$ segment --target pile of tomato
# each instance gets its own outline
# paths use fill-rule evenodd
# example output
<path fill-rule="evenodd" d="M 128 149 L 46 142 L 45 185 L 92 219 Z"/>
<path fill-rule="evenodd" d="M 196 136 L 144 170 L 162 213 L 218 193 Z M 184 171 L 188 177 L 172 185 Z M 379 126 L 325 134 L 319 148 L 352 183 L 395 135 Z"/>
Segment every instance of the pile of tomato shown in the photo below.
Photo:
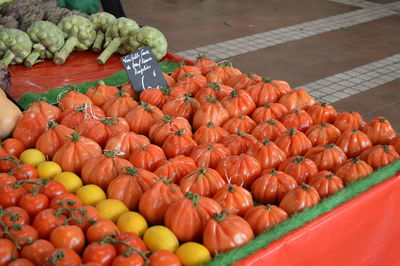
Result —
<path fill-rule="evenodd" d="M 199 57 L 194 66 L 181 64 L 171 75 L 164 75 L 170 88 L 148 89 L 137 96 L 129 83 L 117 88 L 100 83 L 83 94 L 72 87 L 60 94 L 57 107 L 40 100 L 29 106 L 15 127 L 12 137 L 2 142 L 0 150 L 0 234 L 0 264 L 21 265 L 43 264 L 48 265 L 142 265 L 195 265 L 208 262 L 213 256 L 246 244 L 258 235 L 306 208 L 312 207 L 346 186 L 399 159 L 400 139 L 388 120 L 378 116 L 367 124 L 357 112 L 338 113 L 332 105 L 315 101 L 304 89 L 292 90 L 287 82 L 262 78 L 255 74 L 245 74 L 226 63 L 218 64 L 204 57 Z"/>

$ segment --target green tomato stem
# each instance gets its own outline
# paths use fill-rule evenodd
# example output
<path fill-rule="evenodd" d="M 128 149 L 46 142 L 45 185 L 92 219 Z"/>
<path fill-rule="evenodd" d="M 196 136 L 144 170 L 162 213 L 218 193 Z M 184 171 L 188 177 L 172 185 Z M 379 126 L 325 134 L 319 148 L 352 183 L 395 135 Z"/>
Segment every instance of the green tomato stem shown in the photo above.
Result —
<path fill-rule="evenodd" d="M 55 56 L 53 60 L 54 63 L 58 65 L 64 64 L 66 59 L 74 49 L 77 44 L 78 44 L 78 40 L 76 37 L 72 36 L 70 36 L 67 40 L 64 45 L 61 49 Z"/>
<path fill-rule="evenodd" d="M 117 51 L 121 44 L 122 43 L 120 38 L 116 38 L 111 41 L 111 42 L 107 47 L 100 55 L 97 59 L 97 63 L 100 64 L 105 64 L 109 58 L 113 53 Z"/>
<path fill-rule="evenodd" d="M 101 48 L 103 45 L 103 44 L 105 37 L 104 33 L 102 31 L 98 31 L 97 34 L 97 35 L 92 47 L 92 51 L 96 53 L 100 53 L 101 52 Z"/>
<path fill-rule="evenodd" d="M 10 64 L 15 57 L 15 54 L 10 51 L 11 50 L 7 50 L 2 60 L 1 61 L 6 67 Z"/>

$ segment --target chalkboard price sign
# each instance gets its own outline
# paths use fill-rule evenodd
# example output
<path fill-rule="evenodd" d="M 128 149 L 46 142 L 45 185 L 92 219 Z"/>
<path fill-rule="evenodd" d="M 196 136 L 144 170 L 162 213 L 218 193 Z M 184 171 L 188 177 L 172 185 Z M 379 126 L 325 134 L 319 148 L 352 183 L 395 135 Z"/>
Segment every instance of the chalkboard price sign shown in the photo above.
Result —
<path fill-rule="evenodd" d="M 162 88 L 169 87 L 156 60 L 149 47 L 145 47 L 121 58 L 122 63 L 126 71 L 130 81 L 134 89 L 138 95 L 144 90 L 150 88 Z"/>

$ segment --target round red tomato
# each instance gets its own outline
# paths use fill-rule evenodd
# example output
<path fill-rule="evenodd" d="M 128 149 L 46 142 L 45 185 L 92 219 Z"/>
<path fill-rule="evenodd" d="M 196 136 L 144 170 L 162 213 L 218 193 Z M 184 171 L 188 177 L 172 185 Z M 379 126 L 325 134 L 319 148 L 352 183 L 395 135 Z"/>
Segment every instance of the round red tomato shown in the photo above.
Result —
<path fill-rule="evenodd" d="M 100 219 L 100 215 L 98 211 L 95 207 L 88 205 L 84 205 L 86 206 L 81 206 L 75 210 L 73 210 L 73 215 L 78 219 L 79 223 L 77 221 L 73 220 L 70 221 L 69 224 L 79 226 L 85 233 L 89 227 L 93 224 L 95 224 L 98 219 Z"/>
<path fill-rule="evenodd" d="M 89 262 L 98 262 L 102 264 L 103 265 L 107 265 L 111 264 L 112 261 L 117 255 L 115 247 L 112 244 L 106 243 L 103 244 L 99 242 L 95 242 L 90 244 L 85 248 L 82 258 L 84 263 Z"/>
<path fill-rule="evenodd" d="M 13 226 L 8 229 L 9 233 L 13 238 L 17 240 L 17 244 L 19 247 L 23 247 L 28 244 L 29 244 L 38 239 L 38 233 L 36 229 L 30 225 L 24 224 L 20 225 L 17 225 Z"/>
<path fill-rule="evenodd" d="M 0 265 L 6 265 L 9 263 L 12 258 L 18 258 L 18 252 L 15 248 L 15 246 L 12 241 L 11 241 L 8 239 L 0 239 Z"/>
<path fill-rule="evenodd" d="M 116 224 L 111 221 L 112 220 L 106 219 L 99 219 L 96 223 L 92 225 L 87 229 L 86 236 L 87 242 L 90 243 L 103 240 L 106 236 L 114 235 L 118 235 L 120 232 Z"/>
<path fill-rule="evenodd" d="M 133 233 L 129 232 L 125 232 L 120 234 L 115 238 L 115 240 L 124 242 L 125 243 L 131 246 L 141 252 L 143 252 L 147 251 L 147 249 L 143 240 L 137 235 Z M 118 254 L 121 254 L 129 248 L 126 245 L 117 243 L 114 245 L 116 249 Z"/>
<path fill-rule="evenodd" d="M 27 211 L 19 207 L 15 206 L 10 206 L 12 207 L 9 207 L 4 210 L 5 212 L 3 216 L 2 217 L 1 221 L 4 225 L 15 224 L 30 224 L 30 219 L 29 215 Z"/>
<path fill-rule="evenodd" d="M 56 248 L 48 241 L 43 239 L 39 239 L 35 241 L 32 244 L 24 246 L 22 250 L 21 251 L 21 257 L 24 258 L 28 259 L 37 265 L 43 265 L 45 262 L 46 257 Z"/>
<path fill-rule="evenodd" d="M 61 225 L 53 230 L 50 235 L 50 240 L 53 245 L 57 248 L 66 248 L 74 250 L 76 253 L 80 254 L 83 249 L 85 242 L 85 238 L 84 234 L 82 230 L 79 226 L 73 225 Z"/>
<path fill-rule="evenodd" d="M 1 153 L 0 156 L 0 172 L 6 173 L 10 171 L 15 168 L 19 164 L 19 160 L 14 156 L 8 153 Z"/>
<path fill-rule="evenodd" d="M 35 266 L 35 264 L 34 264 L 29 260 L 22 258 L 18 258 L 20 259 L 17 259 L 13 261 L 9 264 L 7 265 L 10 266 Z"/>
<path fill-rule="evenodd" d="M 8 153 L 18 158 L 19 158 L 20 154 L 26 149 L 24 144 L 19 140 L 14 138 L 8 138 L 1 143 L 1 147 Z"/>
<path fill-rule="evenodd" d="M 118 256 L 114 258 L 111 265 L 114 266 L 138 266 L 145 265 L 144 259 L 137 253 L 134 252 L 127 256 L 126 256 L 123 254 Z"/>
<path fill-rule="evenodd" d="M 50 204 L 50 208 L 52 208 L 56 210 L 63 207 L 66 207 L 70 209 L 75 209 L 80 206 L 82 205 L 82 204 L 79 198 L 74 194 L 67 192 L 56 196 L 51 200 Z"/>
<path fill-rule="evenodd" d="M 59 182 L 57 181 L 52 180 L 49 182 L 45 183 L 45 186 L 40 189 L 40 192 L 46 195 L 50 200 L 54 198 L 55 196 L 60 195 L 67 192 L 66 188 Z M 48 181 L 46 178 L 45 182 Z"/>
<path fill-rule="evenodd" d="M 154 252 L 153 252 L 149 258 L 150 262 L 149 262 L 148 266 L 180 266 L 182 265 L 178 257 L 173 252 L 165 250 L 158 250 Z"/>
<path fill-rule="evenodd" d="M 11 174 L 15 176 L 18 180 L 32 180 L 38 178 L 38 173 L 36 169 L 33 165 L 27 164 L 23 163 L 25 164 L 21 164 L 17 167 L 10 171 Z"/>
<path fill-rule="evenodd" d="M 18 203 L 18 206 L 24 209 L 31 217 L 35 217 L 39 212 L 47 208 L 49 204 L 49 202 L 48 198 L 45 194 L 41 193 L 36 194 L 34 193 L 27 193 L 22 196 Z"/>
<path fill-rule="evenodd" d="M 52 252 L 49 255 L 46 259 L 46 261 L 45 265 L 48 266 L 55 266 L 53 265 L 62 266 L 76 266 L 81 265 L 82 261 L 79 255 L 71 249 L 57 248 L 59 249 L 56 249 Z"/>
<path fill-rule="evenodd" d="M 49 236 L 52 230 L 61 225 L 64 223 L 64 218 L 61 216 L 56 216 L 56 210 L 50 208 L 41 211 L 37 214 L 32 223 L 33 227 L 35 227 L 38 232 L 40 238 L 47 239 Z"/>
<path fill-rule="evenodd" d="M 16 184 L 17 183 L 8 183 L 1 186 L 0 187 L 0 205 L 4 208 L 10 207 L 12 206 L 16 206 L 21 197 L 27 192 L 25 188 Z"/>

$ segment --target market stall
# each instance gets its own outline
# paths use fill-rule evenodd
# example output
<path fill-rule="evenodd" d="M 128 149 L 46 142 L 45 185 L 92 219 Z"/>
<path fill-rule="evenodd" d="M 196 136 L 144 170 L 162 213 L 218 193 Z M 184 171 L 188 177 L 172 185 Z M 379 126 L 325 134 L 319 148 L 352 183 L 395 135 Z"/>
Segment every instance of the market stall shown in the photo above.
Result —
<path fill-rule="evenodd" d="M 1 55 L 6 66 L 10 62 L 11 86 L 8 92 L 24 108 L 23 112 L 4 97 L 0 117 L 2 124 L 0 153 L 0 265 L 11 263 L 74 265 L 85 263 L 154 265 L 196 265 L 207 263 L 211 265 L 287 265 L 320 264 L 322 259 L 324 265 L 396 265 L 400 228 L 394 224 L 400 217 L 400 210 L 395 203 L 399 199 L 400 139 L 388 120 L 380 116 L 367 122 L 356 112 L 337 112 L 330 104 L 318 102 L 303 89 L 292 89 L 288 82 L 261 77 L 254 73 L 243 73 L 229 62 L 217 63 L 202 55 L 194 62 L 167 52 L 165 40 L 158 31 L 125 18 L 117 19 L 101 14 L 103 23 L 77 16 L 62 17 L 59 27 L 65 35 L 65 43 L 49 54 L 41 54 L 46 38 L 36 38 L 14 31 L 0 29 L 0 44 L 16 34 L 33 39 L 37 46 L 16 48 L 4 45 Z M 159 69 L 166 86 L 142 87 L 134 80 L 154 77 Z M 90 25 L 83 28 L 68 27 L 80 23 Z M 136 55 L 149 53 L 149 57 L 137 59 Z M 95 48 L 96 39 L 105 43 Z M 127 61 L 121 62 L 121 56 L 127 56 Z"/>

